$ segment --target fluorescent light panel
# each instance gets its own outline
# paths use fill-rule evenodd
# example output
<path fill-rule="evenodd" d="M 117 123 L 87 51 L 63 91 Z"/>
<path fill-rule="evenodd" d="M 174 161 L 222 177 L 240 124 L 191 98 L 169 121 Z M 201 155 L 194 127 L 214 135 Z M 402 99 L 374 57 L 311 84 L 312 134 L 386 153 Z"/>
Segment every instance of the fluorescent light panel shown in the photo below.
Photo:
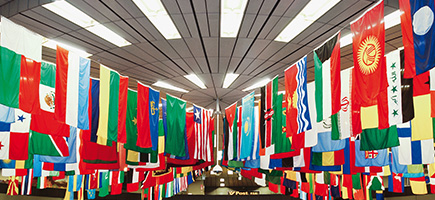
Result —
<path fill-rule="evenodd" d="M 153 84 L 155 86 L 168 89 L 181 92 L 184 93 L 188 93 L 188 91 L 184 89 L 177 87 L 162 81 L 157 81 L 157 82 Z"/>
<path fill-rule="evenodd" d="M 191 74 L 189 75 L 185 75 L 184 77 L 202 89 L 206 89 L 207 87 L 205 85 L 199 78 L 196 74 Z"/>
<path fill-rule="evenodd" d="M 65 44 L 49 39 L 45 38 L 43 38 L 43 40 L 42 45 L 48 48 L 55 50 L 57 49 L 57 45 L 61 46 L 61 47 L 73 52 L 82 57 L 87 58 L 93 55 L 91 54 L 90 54 L 83 50 L 75 48 Z"/>
<path fill-rule="evenodd" d="M 264 79 L 247 88 L 242 91 L 247 91 L 258 88 L 259 87 L 261 87 L 265 85 L 269 82 L 270 82 L 270 79 Z"/>
<path fill-rule="evenodd" d="M 224 80 L 223 84 L 223 88 L 227 88 L 238 78 L 239 74 L 229 73 L 227 73 Z"/>
<path fill-rule="evenodd" d="M 220 183 L 220 187 L 225 187 L 225 183 Z"/>
<path fill-rule="evenodd" d="M 289 42 L 298 35 L 329 10 L 341 0 L 311 0 L 299 13 L 284 29 L 275 39 L 275 41 L 284 42 Z"/>
<path fill-rule="evenodd" d="M 393 12 L 384 17 L 384 23 L 385 29 L 388 29 L 397 25 L 401 23 L 400 19 L 400 15 L 403 13 L 399 10 L 397 10 Z M 340 47 L 343 47 L 352 44 L 352 33 L 351 33 L 340 38 Z"/>
<path fill-rule="evenodd" d="M 133 1 L 136 5 L 159 31 L 166 39 L 177 39 L 181 38 L 181 36 L 172 20 L 169 16 L 161 1 L 159 0 L 133 0 Z"/>
<path fill-rule="evenodd" d="M 126 40 L 117 34 L 89 16 L 77 8 L 65 1 L 61 0 L 62 1 L 56 1 L 43 5 L 43 7 L 70 21 L 87 30 L 104 39 L 119 47 L 130 45 L 131 43 Z"/>
<path fill-rule="evenodd" d="M 225 0 L 221 1 L 221 37 L 225 37 L 229 38 L 233 37 L 237 37 L 238 32 L 242 21 L 245 9 L 247 4 L 247 0 Z"/>

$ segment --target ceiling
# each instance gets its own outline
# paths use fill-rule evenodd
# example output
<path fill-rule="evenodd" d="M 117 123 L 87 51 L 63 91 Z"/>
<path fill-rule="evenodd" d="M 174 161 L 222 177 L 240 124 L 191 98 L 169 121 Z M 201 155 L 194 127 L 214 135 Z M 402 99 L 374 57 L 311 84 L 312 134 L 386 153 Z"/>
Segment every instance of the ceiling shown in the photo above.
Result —
<path fill-rule="evenodd" d="M 343 0 L 326 13 L 289 43 L 277 42 L 273 40 L 309 1 L 299 0 L 249 0 L 247 5 L 237 38 L 220 38 L 220 0 L 161 0 L 181 35 L 181 39 L 166 40 L 131 0 L 69 0 L 67 1 L 133 44 L 120 48 L 69 21 L 40 6 L 52 0 L 0 0 L 0 13 L 15 22 L 43 36 L 84 50 L 92 55 L 91 77 L 99 77 L 99 62 L 130 77 L 129 88 L 136 89 L 136 81 L 151 85 L 159 79 L 189 91 L 184 93 L 158 88 L 163 94 L 168 93 L 207 108 L 216 108 L 216 99 L 220 100 L 221 110 L 248 94 L 242 90 L 263 79 L 279 76 L 280 90 L 284 90 L 284 70 L 308 53 L 308 80 L 314 80 L 314 72 L 311 51 L 337 32 L 342 30 L 342 36 L 350 33 L 349 23 L 376 2 L 371 0 Z M 402 46 L 400 24 L 386 30 L 386 52 Z M 351 44 L 341 49 L 342 68 L 347 68 L 353 65 Z M 241 74 L 228 89 L 222 89 L 224 75 L 231 72 Z M 208 88 L 202 90 L 183 76 L 195 72 Z M 385 0 L 385 16 L 398 9 L 398 0 Z M 56 51 L 43 47 L 43 60 L 55 62 Z"/>

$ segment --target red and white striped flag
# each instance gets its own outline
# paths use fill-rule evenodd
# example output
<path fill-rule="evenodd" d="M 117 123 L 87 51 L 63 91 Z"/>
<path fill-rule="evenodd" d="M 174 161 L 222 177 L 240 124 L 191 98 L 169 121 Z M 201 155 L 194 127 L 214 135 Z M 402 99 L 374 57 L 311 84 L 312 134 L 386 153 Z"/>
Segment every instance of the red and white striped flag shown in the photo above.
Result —
<path fill-rule="evenodd" d="M 208 161 L 208 162 L 212 160 L 211 155 L 211 151 L 210 147 L 211 139 L 209 133 L 212 112 L 203 108 L 193 105 L 194 121 L 194 127 L 196 140 L 195 141 L 195 147 L 194 158 L 200 160 Z"/>

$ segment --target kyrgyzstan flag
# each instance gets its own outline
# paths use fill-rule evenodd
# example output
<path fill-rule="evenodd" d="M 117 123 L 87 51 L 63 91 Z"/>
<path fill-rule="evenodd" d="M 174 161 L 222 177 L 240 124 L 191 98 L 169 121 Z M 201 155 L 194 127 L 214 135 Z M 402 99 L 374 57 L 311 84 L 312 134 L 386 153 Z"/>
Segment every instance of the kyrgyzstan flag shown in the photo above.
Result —
<path fill-rule="evenodd" d="M 400 9 L 402 13 L 401 16 L 401 25 L 403 38 L 403 42 L 405 54 L 405 65 L 404 78 L 410 78 L 423 73 L 431 69 L 435 66 L 435 49 L 433 48 L 435 45 L 435 32 L 432 28 L 434 21 L 434 1 L 430 0 L 399 0 Z"/>
<path fill-rule="evenodd" d="M 56 67 L 57 65 L 56 74 L 55 99 L 55 117 L 58 121 L 83 130 L 88 130 L 89 128 L 88 112 L 89 100 L 90 63 L 89 59 L 82 58 L 76 54 L 69 51 L 57 45 L 56 58 Z"/>
<path fill-rule="evenodd" d="M 383 65 L 385 36 L 385 29 L 383 20 L 384 14 L 384 4 L 381 0 L 377 5 L 367 12 L 359 19 L 351 23 L 351 30 L 353 34 L 353 57 L 355 69 L 355 88 L 357 96 L 357 101 L 360 102 L 362 107 L 373 105 L 373 101 L 375 101 L 380 92 L 387 87 L 387 81 L 385 75 L 385 65 Z"/>
<path fill-rule="evenodd" d="M 317 122 L 319 122 L 330 117 L 340 111 L 341 107 L 341 99 L 340 66 L 340 32 L 337 34 L 320 47 L 313 51 L 314 56 L 315 78 L 315 82 L 316 88 L 315 92 L 317 113 Z"/>

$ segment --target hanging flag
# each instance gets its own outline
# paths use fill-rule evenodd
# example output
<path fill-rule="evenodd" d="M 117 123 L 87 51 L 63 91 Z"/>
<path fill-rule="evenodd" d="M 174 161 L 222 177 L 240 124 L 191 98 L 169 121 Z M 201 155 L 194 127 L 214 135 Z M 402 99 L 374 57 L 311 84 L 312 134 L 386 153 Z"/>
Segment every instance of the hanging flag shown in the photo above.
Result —
<path fill-rule="evenodd" d="M 151 136 L 152 148 L 153 151 L 157 151 L 159 132 L 159 100 L 160 92 L 157 90 L 152 89 L 154 88 L 149 88 L 149 110 L 150 122 L 149 120 L 150 126 L 150 132 Z"/>
<path fill-rule="evenodd" d="M 279 94 L 281 95 L 278 95 L 273 104 L 273 110 L 276 111 L 273 116 L 273 121 L 272 119 L 273 127 L 273 132 L 272 139 L 273 139 L 272 143 L 274 147 L 274 155 L 281 153 L 285 153 L 294 151 L 296 150 L 291 149 L 291 144 L 290 139 L 292 138 L 287 138 L 286 135 L 286 114 L 287 108 L 282 106 L 287 106 L 287 105 L 283 100 L 283 94 Z M 280 111 L 282 112 L 277 112 Z"/>
<path fill-rule="evenodd" d="M 194 165 L 196 164 L 198 160 L 194 158 L 195 150 L 195 145 L 194 145 L 196 140 L 195 131 L 194 113 L 192 112 L 186 112 L 186 134 L 188 146 L 188 150 L 189 156 L 188 154 L 189 159 L 184 160 L 178 159 L 176 156 L 175 158 L 167 157 L 167 163 L 170 164 L 186 166 L 189 165 Z M 161 134 L 160 131 L 159 134 Z M 163 124 L 163 119 L 162 122 Z"/>
<path fill-rule="evenodd" d="M 244 159 L 250 156 L 252 153 L 254 138 L 255 120 L 254 111 L 255 113 L 254 104 L 254 92 L 253 92 L 248 95 L 242 98 L 242 125 L 241 129 L 240 148 L 241 149 L 240 154 L 240 159 Z"/>
<path fill-rule="evenodd" d="M 129 77 L 120 75 L 119 98 L 118 117 L 118 136 L 117 141 L 120 143 L 126 143 L 126 115 L 127 107 L 128 87 L 128 83 Z"/>
<path fill-rule="evenodd" d="M 15 109 L 15 123 L 6 123 L 0 122 L 0 159 L 26 160 L 28 159 L 29 133 L 30 123 L 31 119 L 31 115 L 22 111 L 19 109 Z"/>
<path fill-rule="evenodd" d="M 237 106 L 237 102 L 235 102 L 235 103 L 225 109 L 226 118 L 227 120 L 229 133 L 228 134 L 228 160 L 233 160 L 236 156 L 237 151 L 236 150 L 236 142 L 234 139 L 235 134 L 236 136 L 237 126 L 237 112 L 236 114 Z"/>
<path fill-rule="evenodd" d="M 422 195 L 427 194 L 427 186 L 426 182 L 425 177 L 419 177 L 417 178 L 410 178 L 409 181 L 410 182 L 411 190 L 413 194 Z"/>
<path fill-rule="evenodd" d="M 335 114 L 339 111 L 341 107 L 340 102 L 341 97 L 340 68 L 340 32 L 334 36 L 320 47 L 313 51 L 314 57 L 314 65 L 316 92 L 315 94 L 316 98 L 317 122 L 319 122 Z"/>
<path fill-rule="evenodd" d="M 352 80 L 352 74 L 353 68 L 349 68 L 341 71 L 340 79 L 341 91 L 340 106 L 341 108 L 335 117 L 331 117 L 333 127 L 331 136 L 333 140 L 337 140 L 351 137 L 352 129 L 352 113 L 351 115 L 352 107 L 351 100 L 352 94 L 351 96 Z"/>
<path fill-rule="evenodd" d="M 42 155 L 62 157 L 65 157 L 69 156 L 69 150 L 68 143 L 66 137 L 60 136 L 56 136 L 44 134 L 32 130 L 30 131 L 32 135 L 30 138 L 30 152 L 33 154 Z"/>
<path fill-rule="evenodd" d="M 410 123 L 406 123 L 406 124 L 402 126 L 399 137 L 400 145 L 398 148 L 399 152 L 399 162 L 401 165 L 422 164 L 429 164 L 435 162 L 434 156 L 434 152 L 433 147 L 434 149 L 433 139 L 421 140 L 412 141 L 411 136 L 411 130 Z"/>
<path fill-rule="evenodd" d="M 100 197 L 104 197 L 108 195 L 109 195 L 109 186 L 110 182 L 109 175 L 109 171 L 105 171 L 103 172 L 99 172 L 99 179 L 101 186 L 99 190 L 99 192 L 98 196 Z"/>
<path fill-rule="evenodd" d="M 345 140 L 332 140 L 331 137 L 331 132 L 329 131 L 327 132 L 323 132 L 318 134 L 318 142 L 316 146 L 312 147 L 312 151 L 315 152 L 324 152 L 337 151 L 345 148 Z"/>
<path fill-rule="evenodd" d="M 60 163 L 76 163 L 78 159 L 77 158 L 77 144 L 76 146 L 77 140 L 77 128 L 70 126 L 70 137 L 66 138 L 61 138 L 59 144 L 52 142 L 56 140 L 51 140 L 53 137 L 40 136 L 42 134 L 36 133 L 37 138 L 33 139 L 35 132 L 32 132 L 32 148 L 34 154 L 44 155 L 51 154 L 56 154 L 56 156 L 40 156 L 39 159 L 41 162 Z M 58 151 L 62 149 L 68 151 L 68 153 Z M 59 155 L 62 156 L 64 157 L 59 157 Z M 64 145 L 66 141 L 66 146 Z"/>
<path fill-rule="evenodd" d="M 211 126 L 210 122 L 211 118 L 210 118 L 212 114 L 211 111 L 207 110 L 195 105 L 193 105 L 194 122 L 195 138 L 196 138 L 195 145 L 194 158 L 200 160 L 207 160 L 207 145 L 210 141 L 209 142 L 210 138 L 208 136 L 209 130 Z"/>
<path fill-rule="evenodd" d="M 9 20 L 5 17 L 1 17 L 2 24 L 1 29 L 1 48 L 0 52 L 2 59 L 0 65 L 0 72 L 1 76 L 0 81 L 0 103 L 9 107 L 15 108 L 19 108 L 24 111 L 30 113 L 38 112 L 38 88 L 40 73 L 40 65 L 42 54 L 42 36 L 39 35 Z"/>
<path fill-rule="evenodd" d="M 18 176 L 12 176 L 8 178 L 8 182 L 7 195 L 17 195 L 19 194 L 19 190 L 18 183 L 19 185 L 19 180 Z"/>
<path fill-rule="evenodd" d="M 431 47 L 435 44 L 432 39 L 435 33 L 431 28 L 433 23 L 433 17 L 431 18 L 434 14 L 434 2 L 430 1 L 406 0 L 400 0 L 399 2 L 401 13 L 401 24 L 404 48 L 406 57 L 406 66 L 404 74 L 405 78 L 412 78 L 417 75 L 421 74 L 431 69 L 435 66 L 435 60 L 434 51 Z"/>
<path fill-rule="evenodd" d="M 372 166 L 376 166 L 380 167 L 385 166 L 389 164 L 388 151 L 388 149 L 377 150 L 369 151 L 361 151 L 360 148 L 360 140 L 356 140 L 355 143 L 355 166 L 364 167 Z"/>
<path fill-rule="evenodd" d="M 359 150 L 366 150 L 364 151 L 373 150 L 377 150 L 384 149 L 392 147 L 399 146 L 399 140 L 397 131 L 397 127 L 395 125 L 391 127 L 386 129 L 370 128 L 372 129 L 363 129 L 362 133 L 361 134 L 361 149 Z"/>
<path fill-rule="evenodd" d="M 127 141 L 125 145 L 124 146 L 125 149 L 129 150 L 138 151 L 136 152 L 150 153 L 152 149 L 148 148 L 141 148 L 137 146 L 138 132 L 137 124 L 138 122 L 137 113 L 138 109 L 138 93 L 135 91 L 128 89 L 127 106 L 126 129 L 127 135 Z"/>
<path fill-rule="evenodd" d="M 106 145 L 111 143 L 107 141 L 117 141 L 118 125 L 118 115 L 119 95 L 120 77 L 119 73 L 115 71 L 110 69 L 103 65 L 100 65 L 100 86 L 99 105 L 100 105 L 99 112 L 99 121 L 97 134 L 98 138 L 97 143 Z"/>
<path fill-rule="evenodd" d="M 110 171 L 111 175 L 111 190 L 110 195 L 118 195 L 122 193 L 122 188 L 124 180 L 124 171 Z"/>
<path fill-rule="evenodd" d="M 0 65 L 0 72 L 2 75 L 0 82 L 0 104 L 14 108 L 19 108 L 26 112 L 31 113 L 37 112 L 39 101 L 38 95 L 39 91 L 40 70 L 41 64 L 25 57 L 25 56 L 18 54 L 11 50 L 2 46 L 0 48 L 0 54 L 2 58 Z"/>
<path fill-rule="evenodd" d="M 402 174 L 393 173 L 389 176 L 388 177 L 388 190 L 389 192 L 400 193 L 404 193 L 404 178 Z"/>
<path fill-rule="evenodd" d="M 311 161 L 312 165 L 323 166 L 330 166 L 343 165 L 345 160 L 344 159 L 344 151 L 342 148 L 342 150 L 326 152 L 312 152 L 312 159 Z"/>
<path fill-rule="evenodd" d="M 323 123 L 327 121 L 325 119 L 324 121 L 317 123 L 316 121 L 316 117 L 315 96 L 313 95 L 309 95 L 308 98 L 308 102 L 309 112 L 311 123 L 311 129 L 301 133 L 297 134 L 292 137 L 292 149 L 296 149 L 306 147 L 312 147 L 318 144 L 318 133 L 321 132 L 331 131 L 331 124 L 329 123 L 329 119 L 327 123 Z M 307 88 L 308 94 L 314 94 L 315 92 L 315 84 L 316 83 L 312 82 L 308 84 L 307 83 Z M 287 108 L 287 115 L 290 115 Z M 287 125 L 288 127 L 288 122 Z M 287 127 L 286 128 L 288 131 Z"/>
<path fill-rule="evenodd" d="M 401 61 L 400 50 L 394 50 L 385 56 L 386 59 L 387 69 L 388 91 L 388 120 L 390 126 L 399 124 L 403 123 L 402 104 L 402 91 L 401 87 L 402 83 L 401 78 L 401 65 L 402 67 Z"/>
<path fill-rule="evenodd" d="M 385 35 L 385 30 L 383 16 L 384 18 L 384 5 L 383 1 L 381 1 L 357 20 L 351 23 L 351 30 L 353 34 L 353 56 L 355 68 L 355 81 L 356 83 L 355 88 L 358 99 L 357 101 L 361 103 L 361 106 L 370 106 L 377 97 L 380 92 L 386 88 L 387 82 L 385 74 L 385 70 L 383 67 Z"/>
<path fill-rule="evenodd" d="M 89 100 L 89 96 L 90 60 L 82 57 L 59 46 L 57 46 L 56 57 L 56 72 L 55 103 L 56 107 L 55 112 L 55 119 L 61 122 L 85 130 L 89 129 L 88 112 Z"/>
<path fill-rule="evenodd" d="M 29 169 L 26 171 L 28 171 L 27 175 L 22 177 L 21 188 L 21 195 L 30 195 L 31 193 L 32 184 L 33 176 L 33 169 Z"/>
<path fill-rule="evenodd" d="M 307 68 L 306 64 L 307 60 L 306 56 L 296 63 L 285 70 L 285 74 L 286 102 L 288 103 L 287 108 L 287 138 L 294 135 L 311 129 L 310 117 L 309 113 L 307 91 Z"/>
<path fill-rule="evenodd" d="M 150 88 L 142 83 L 138 82 L 137 86 L 138 88 L 137 97 L 138 95 L 137 104 L 137 137 L 138 137 L 136 145 L 139 147 L 144 148 L 151 148 L 152 146 L 151 136 L 150 129 L 150 105 L 149 92 Z"/>
<path fill-rule="evenodd" d="M 175 156 L 179 156 L 181 157 L 186 156 L 185 147 L 185 138 L 186 108 L 186 103 L 185 101 L 172 96 L 167 94 L 167 134 L 165 146 L 165 152 Z"/>

